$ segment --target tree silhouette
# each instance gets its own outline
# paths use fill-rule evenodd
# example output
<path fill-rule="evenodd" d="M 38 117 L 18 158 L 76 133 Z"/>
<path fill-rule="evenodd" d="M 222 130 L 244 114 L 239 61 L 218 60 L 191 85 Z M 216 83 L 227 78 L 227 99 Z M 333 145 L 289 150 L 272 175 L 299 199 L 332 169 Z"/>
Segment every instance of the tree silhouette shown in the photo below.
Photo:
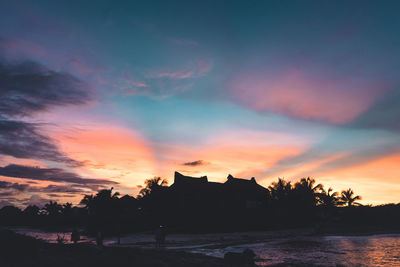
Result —
<path fill-rule="evenodd" d="M 359 203 L 355 201 L 357 200 L 361 200 L 361 196 L 356 196 L 354 195 L 354 191 L 350 188 L 346 190 L 343 190 L 341 193 L 340 201 L 341 199 L 341 204 L 346 205 L 346 203 L 348 207 L 357 206 L 362 205 Z"/>
<path fill-rule="evenodd" d="M 93 201 L 93 197 L 94 199 L 93 195 L 84 195 L 83 199 L 80 202 L 81 205 L 85 205 L 83 206 L 87 209 L 89 209 L 90 206 Z"/>
<path fill-rule="evenodd" d="M 316 181 L 314 181 L 316 180 L 309 177 L 307 178 L 303 178 L 298 182 L 295 184 L 295 188 L 312 194 L 316 194 L 322 187 L 322 184 L 319 184 L 315 185 Z"/>
<path fill-rule="evenodd" d="M 63 204 L 62 207 L 62 213 L 63 215 L 70 216 L 72 213 L 72 203 L 66 202 L 68 203 Z"/>
<path fill-rule="evenodd" d="M 352 189 L 342 191 L 340 195 L 331 188 L 326 189 L 311 178 L 304 178 L 293 184 L 289 181 L 281 178 L 271 183 L 267 190 L 256 185 L 257 189 L 263 190 L 263 196 L 258 200 L 261 204 L 256 208 L 247 203 L 252 204 L 251 194 L 241 194 L 242 187 L 237 192 L 221 183 L 203 183 L 198 187 L 182 187 L 179 192 L 177 187 L 167 187 L 167 181 L 158 176 L 144 181 L 145 186 L 140 191 L 137 198 L 129 195 L 120 196 L 118 192 L 113 192 L 114 188 L 99 190 L 96 194 L 84 195 L 80 202 L 81 206 L 74 207 L 71 203 L 60 204 L 52 200 L 42 208 L 32 205 L 27 207 L 22 211 L 18 208 L 11 206 L 0 207 L 0 224 L 6 225 L 55 226 L 85 226 L 88 234 L 120 235 L 134 231 L 148 230 L 160 225 L 165 225 L 172 228 L 199 231 L 263 229 L 269 227 L 302 227 L 325 222 L 334 223 L 340 222 L 344 225 L 350 224 L 350 220 L 371 221 L 366 217 L 372 214 L 380 214 L 387 209 L 394 214 L 400 210 L 400 204 L 382 208 L 360 208 L 348 209 L 341 206 L 351 207 L 360 205 L 357 201 L 361 199 Z M 255 185 L 255 183 L 241 181 L 245 185 Z M 209 221 L 212 216 L 215 220 Z"/>
<path fill-rule="evenodd" d="M 286 200 L 287 198 L 290 194 L 292 190 L 292 186 L 290 182 L 291 181 L 287 181 L 281 178 L 278 178 L 278 182 L 272 182 L 270 186 L 267 188 L 270 190 L 270 194 L 273 200 L 278 201 Z"/>
<path fill-rule="evenodd" d="M 39 214 L 40 208 L 38 206 L 34 205 L 30 205 L 28 206 L 23 210 L 23 214 L 29 216 L 35 216 Z"/>
<path fill-rule="evenodd" d="M 119 194 L 120 196 L 119 192 L 112 193 L 112 192 L 114 188 L 112 186 L 111 189 L 105 189 L 101 190 L 96 194 L 95 199 L 101 201 L 106 201 L 114 199 L 118 199 Z"/>
<path fill-rule="evenodd" d="M 339 192 L 333 192 L 333 188 L 329 188 L 327 192 L 323 187 L 320 189 L 321 191 L 318 195 L 318 201 L 319 205 L 326 207 L 334 207 L 340 204 L 339 202 L 338 193 Z"/>
<path fill-rule="evenodd" d="M 95 231 L 114 231 L 115 226 L 118 222 L 121 210 L 119 203 L 119 192 L 113 193 L 113 187 L 110 189 L 103 189 L 99 191 L 95 196 L 91 195 L 85 195 L 79 204 L 83 204 L 88 211 L 90 228 Z"/>
<path fill-rule="evenodd" d="M 303 178 L 298 182 L 295 185 L 295 191 L 296 195 L 297 203 L 299 206 L 300 204 L 305 207 L 312 207 L 316 206 L 317 202 L 317 196 L 319 191 L 321 190 L 322 186 L 321 184 L 316 184 L 316 180 L 309 177 L 307 178 Z"/>
<path fill-rule="evenodd" d="M 140 198 L 144 198 L 150 196 L 153 192 L 158 190 L 168 185 L 168 181 L 165 179 L 160 178 L 162 177 L 153 177 L 153 178 L 145 180 L 145 187 L 141 189 L 137 197 Z"/>
<path fill-rule="evenodd" d="M 61 214 L 62 212 L 62 206 L 55 201 L 50 201 L 49 203 L 45 204 L 44 209 L 50 217 L 51 216 L 56 216 Z"/>

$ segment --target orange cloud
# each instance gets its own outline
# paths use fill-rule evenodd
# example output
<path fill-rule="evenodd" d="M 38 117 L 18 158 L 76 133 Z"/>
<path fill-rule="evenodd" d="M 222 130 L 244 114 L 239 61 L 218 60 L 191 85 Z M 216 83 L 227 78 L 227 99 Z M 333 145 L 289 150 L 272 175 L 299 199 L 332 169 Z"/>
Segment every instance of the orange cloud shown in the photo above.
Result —
<path fill-rule="evenodd" d="M 293 140 L 293 136 L 281 133 L 242 131 L 235 133 L 221 133 L 208 139 L 205 145 L 200 147 L 176 145 L 172 144 L 166 145 L 159 150 L 164 152 L 163 163 L 163 173 L 169 178 L 173 177 L 173 171 L 176 170 L 189 175 L 207 175 L 211 181 L 224 181 L 229 173 L 236 176 L 243 177 L 259 176 L 265 169 L 273 166 L 277 161 L 289 156 L 293 156 L 301 153 L 307 147 L 303 144 L 299 144 Z M 207 162 L 205 164 L 186 166 L 181 164 L 188 162 L 200 160 Z M 275 143 L 284 143 L 286 140 L 287 144 L 278 145 Z M 169 179 L 172 184 L 173 179 Z"/>
<path fill-rule="evenodd" d="M 96 124 L 89 127 L 85 127 L 74 131 L 67 131 L 64 129 L 68 134 L 55 133 L 52 137 L 60 143 L 61 150 L 66 153 L 71 157 L 77 160 L 85 163 L 83 167 L 75 169 L 77 173 L 85 177 L 92 177 L 112 180 L 118 182 L 127 187 L 134 187 L 145 179 L 153 176 L 157 168 L 150 146 L 141 135 L 134 131 L 122 127 L 100 124 Z"/>
<path fill-rule="evenodd" d="M 367 204 L 398 203 L 400 194 L 400 186 L 399 182 L 400 172 L 399 164 L 400 160 L 400 154 L 389 156 L 364 164 L 333 171 L 328 173 L 321 174 L 318 178 L 320 181 L 328 183 L 337 190 L 346 189 L 350 187 L 354 189 L 356 193 L 363 197 L 362 203 Z"/>

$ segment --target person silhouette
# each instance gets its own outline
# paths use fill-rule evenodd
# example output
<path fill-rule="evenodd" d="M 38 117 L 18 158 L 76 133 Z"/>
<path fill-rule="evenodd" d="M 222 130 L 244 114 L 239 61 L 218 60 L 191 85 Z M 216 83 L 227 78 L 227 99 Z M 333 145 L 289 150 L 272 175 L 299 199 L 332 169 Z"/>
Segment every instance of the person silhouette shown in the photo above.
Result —
<path fill-rule="evenodd" d="M 74 228 L 71 234 L 71 240 L 75 245 L 80 239 L 80 235 L 78 231 L 76 231 L 78 230 Z"/>
<path fill-rule="evenodd" d="M 160 225 L 155 232 L 156 249 L 164 246 L 166 234 L 165 229 L 162 225 Z"/>
<path fill-rule="evenodd" d="M 102 248 L 103 246 L 103 236 L 101 231 L 98 231 L 96 239 L 96 243 L 98 247 Z"/>

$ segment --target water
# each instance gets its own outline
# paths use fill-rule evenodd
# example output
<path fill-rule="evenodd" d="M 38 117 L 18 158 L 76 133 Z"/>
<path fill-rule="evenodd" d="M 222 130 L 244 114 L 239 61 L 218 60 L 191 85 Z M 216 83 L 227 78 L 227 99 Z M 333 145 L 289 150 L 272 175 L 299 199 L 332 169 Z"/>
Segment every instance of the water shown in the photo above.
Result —
<path fill-rule="evenodd" d="M 257 256 L 257 264 L 261 266 L 267 266 L 272 264 L 287 263 L 326 266 L 400 266 L 400 234 L 361 236 L 303 236 L 299 237 L 289 236 L 283 237 L 269 236 L 261 237 L 262 241 L 254 242 L 254 237 L 260 235 L 256 233 L 243 235 L 236 233 L 237 234 L 183 235 L 169 235 L 167 238 L 167 249 L 177 249 L 195 253 L 199 253 L 217 257 L 222 257 L 227 252 L 241 252 L 247 248 L 253 249 Z M 151 234 L 136 234 L 122 237 L 120 242 L 126 246 L 149 248 L 154 248 L 154 236 Z M 47 242 L 56 243 L 57 235 L 64 236 L 69 242 L 70 232 L 59 233 L 53 232 L 46 232 L 34 229 L 20 228 L 13 228 L 16 232 L 39 238 Z M 110 245 L 115 244 L 116 238 L 105 239 L 104 243 Z M 94 242 L 93 238 L 82 236 L 82 242 Z M 229 245 L 229 243 L 234 243 L 239 245 Z M 245 244 L 246 240 L 250 242 Z"/>
<path fill-rule="evenodd" d="M 221 258 L 227 251 L 240 252 L 247 248 L 251 248 L 258 256 L 257 264 L 263 266 L 267 266 L 271 264 L 288 263 L 324 266 L 400 266 L 400 235 L 377 235 L 373 236 L 331 236 L 307 237 L 273 240 L 266 242 L 251 244 L 246 244 L 216 249 L 196 249 L 191 251 Z"/>
<path fill-rule="evenodd" d="M 59 232 L 53 232 L 45 231 L 37 229 L 25 228 L 18 227 L 14 227 L 10 229 L 12 230 L 20 234 L 21 234 L 33 237 L 44 241 L 50 243 L 57 243 L 57 238 L 60 237 L 65 239 L 66 243 L 70 243 L 71 231 Z M 79 237 L 81 238 L 80 242 L 94 242 L 95 240 L 96 239 L 90 237 L 84 236 Z"/>

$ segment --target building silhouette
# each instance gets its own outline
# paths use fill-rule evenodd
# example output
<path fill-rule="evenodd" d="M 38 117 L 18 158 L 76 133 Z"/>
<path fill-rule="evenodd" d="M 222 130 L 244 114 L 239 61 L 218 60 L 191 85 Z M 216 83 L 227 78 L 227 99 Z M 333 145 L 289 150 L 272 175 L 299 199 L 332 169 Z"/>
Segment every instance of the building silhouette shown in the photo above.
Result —
<path fill-rule="evenodd" d="M 208 181 L 207 176 L 197 177 L 186 176 L 176 171 L 174 177 L 174 183 L 169 188 L 170 193 L 179 200 L 181 206 L 187 205 L 188 203 L 202 206 L 213 205 L 214 207 L 227 208 L 231 207 L 243 209 L 251 209 L 258 208 L 265 204 L 268 199 L 269 193 L 268 189 L 265 188 L 257 183 L 254 177 L 248 180 L 249 179 L 236 178 L 229 174 L 226 181 L 223 183 Z"/>
<path fill-rule="evenodd" d="M 228 221 L 233 225 L 242 222 L 244 218 L 251 219 L 254 214 L 259 214 L 266 206 L 269 199 L 269 191 L 257 183 L 254 177 L 249 179 L 236 178 L 229 174 L 227 179 L 224 183 L 216 182 L 210 182 L 207 176 L 197 177 L 187 176 L 175 171 L 173 184 L 165 189 L 164 199 L 168 201 L 166 209 L 173 212 L 167 216 L 173 219 L 169 223 L 173 225 L 196 225 L 200 228 L 215 228 L 225 229 Z M 219 223 L 223 225 L 216 225 Z"/>

